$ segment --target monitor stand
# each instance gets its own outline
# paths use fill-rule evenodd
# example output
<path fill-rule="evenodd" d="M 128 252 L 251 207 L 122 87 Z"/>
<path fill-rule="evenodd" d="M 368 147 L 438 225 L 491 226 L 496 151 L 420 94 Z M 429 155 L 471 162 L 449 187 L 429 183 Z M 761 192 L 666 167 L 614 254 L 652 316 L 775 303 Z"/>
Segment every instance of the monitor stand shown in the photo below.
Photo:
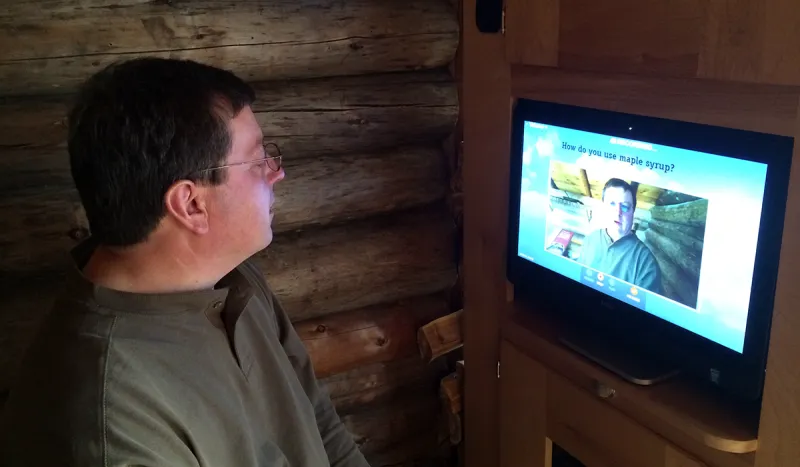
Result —
<path fill-rule="evenodd" d="M 639 351 L 633 350 L 609 341 L 614 339 L 607 336 L 591 336 L 587 334 L 571 334 L 560 338 L 561 342 L 571 349 L 632 383 L 639 385 L 651 385 L 659 383 L 677 375 L 679 371 L 677 367 L 646 356 Z"/>

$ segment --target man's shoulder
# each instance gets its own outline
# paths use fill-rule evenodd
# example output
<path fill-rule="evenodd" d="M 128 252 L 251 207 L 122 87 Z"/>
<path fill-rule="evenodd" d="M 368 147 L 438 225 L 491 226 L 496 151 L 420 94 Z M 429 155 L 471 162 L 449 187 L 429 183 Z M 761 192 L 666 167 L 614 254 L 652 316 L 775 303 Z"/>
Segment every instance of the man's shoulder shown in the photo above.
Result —
<path fill-rule="evenodd" d="M 630 248 L 639 259 L 644 262 L 651 264 L 657 264 L 655 256 L 648 245 L 641 240 L 637 234 L 633 233 L 629 236 L 631 237 L 630 244 Z"/>
<path fill-rule="evenodd" d="M 582 251 L 594 251 L 599 248 L 603 245 L 604 237 L 603 239 L 604 232 L 604 228 L 599 228 L 592 231 L 585 236 L 582 243 Z"/>
<path fill-rule="evenodd" d="M 102 436 L 102 411 L 105 388 L 104 382 L 114 317 L 107 315 L 76 310 L 76 303 L 57 301 L 41 324 L 21 363 L 21 367 L 3 411 L 1 437 L 5 439 L 4 450 L 12 450 L 27 459 L 27 449 L 50 445 L 54 451 L 63 453 L 78 436 L 83 442 L 81 449 L 98 449 Z"/>
<path fill-rule="evenodd" d="M 630 232 L 632 233 L 628 236 L 631 246 L 631 248 L 645 253 L 650 256 L 652 256 L 652 253 L 649 248 L 635 232 Z"/>

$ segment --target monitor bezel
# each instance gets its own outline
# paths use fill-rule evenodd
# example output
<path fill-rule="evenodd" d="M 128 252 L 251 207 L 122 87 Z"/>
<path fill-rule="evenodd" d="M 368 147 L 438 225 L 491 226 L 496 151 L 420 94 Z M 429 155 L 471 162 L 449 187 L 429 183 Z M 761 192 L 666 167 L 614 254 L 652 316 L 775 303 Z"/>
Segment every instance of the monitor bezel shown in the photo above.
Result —
<path fill-rule="evenodd" d="M 522 295 L 535 295 L 561 316 L 569 316 L 573 326 L 594 332 L 607 332 L 610 339 L 622 339 L 657 357 L 670 361 L 720 386 L 738 397 L 755 400 L 761 396 L 773 308 L 794 138 L 784 136 L 613 111 L 518 98 L 515 102 L 512 117 L 511 168 L 510 166 L 507 272 L 509 280 Z M 763 163 L 767 165 L 767 171 L 743 352 L 740 353 L 518 256 L 520 189 L 524 127 L 526 121 L 541 123 Z M 591 312 L 602 308 L 603 313 Z"/>

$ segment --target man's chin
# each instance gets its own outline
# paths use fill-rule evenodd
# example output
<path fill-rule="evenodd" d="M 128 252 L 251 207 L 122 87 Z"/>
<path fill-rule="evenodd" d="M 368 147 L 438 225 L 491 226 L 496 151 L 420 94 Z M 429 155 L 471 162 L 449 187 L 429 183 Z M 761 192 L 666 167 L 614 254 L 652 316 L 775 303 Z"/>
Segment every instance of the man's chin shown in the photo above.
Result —
<path fill-rule="evenodd" d="M 608 233 L 614 240 L 619 239 L 625 236 L 625 235 L 629 232 L 623 229 L 620 229 L 618 225 L 614 225 L 612 228 L 608 228 L 607 231 Z"/>
<path fill-rule="evenodd" d="M 273 242 L 274 238 L 274 234 L 271 227 L 270 227 L 267 232 L 264 236 L 263 246 L 262 249 L 264 249 L 268 247 Z"/>

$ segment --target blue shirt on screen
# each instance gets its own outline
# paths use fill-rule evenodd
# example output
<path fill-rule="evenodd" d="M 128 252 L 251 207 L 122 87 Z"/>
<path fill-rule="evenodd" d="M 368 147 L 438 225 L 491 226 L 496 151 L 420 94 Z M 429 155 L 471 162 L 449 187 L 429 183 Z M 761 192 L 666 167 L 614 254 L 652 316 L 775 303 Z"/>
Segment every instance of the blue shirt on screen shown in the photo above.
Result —
<path fill-rule="evenodd" d="M 661 271 L 653 254 L 649 249 L 635 234 L 631 233 L 622 237 L 615 242 L 610 238 L 605 229 L 598 229 L 586 236 L 583 243 L 579 261 L 589 267 L 646 290 L 659 294 L 664 294 L 661 282 Z"/>

